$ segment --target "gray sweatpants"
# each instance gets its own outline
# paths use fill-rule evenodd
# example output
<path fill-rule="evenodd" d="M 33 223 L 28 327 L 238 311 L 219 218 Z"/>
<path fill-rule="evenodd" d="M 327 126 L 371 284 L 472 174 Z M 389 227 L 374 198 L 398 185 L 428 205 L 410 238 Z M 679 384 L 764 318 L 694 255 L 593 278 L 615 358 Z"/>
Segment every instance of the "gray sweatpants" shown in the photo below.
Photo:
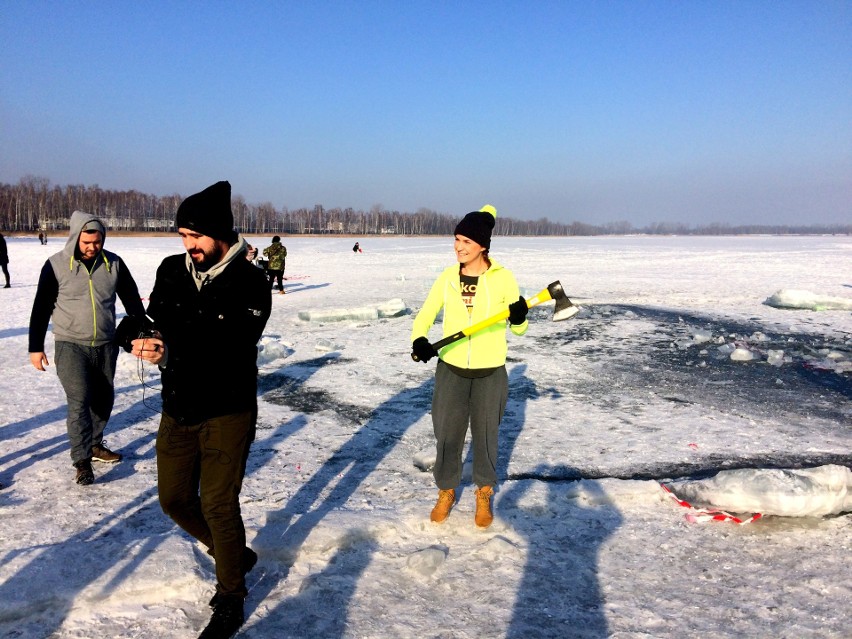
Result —
<path fill-rule="evenodd" d="M 468 426 L 471 431 L 473 454 L 473 481 L 478 487 L 497 485 L 496 466 L 498 447 L 498 432 L 508 397 L 508 376 L 504 365 L 485 378 L 467 378 L 459 376 L 440 361 L 436 369 L 432 406 L 432 420 L 437 443 L 437 455 L 433 473 L 438 488 L 443 490 L 456 488 L 461 482 L 463 449 Z"/>
<path fill-rule="evenodd" d="M 67 403 L 67 426 L 72 464 L 92 457 L 92 446 L 102 446 L 103 434 L 114 404 L 114 376 L 119 347 L 112 343 L 96 347 L 84 346 L 69 342 L 56 341 L 54 359 L 58 376 L 66 395 Z"/>

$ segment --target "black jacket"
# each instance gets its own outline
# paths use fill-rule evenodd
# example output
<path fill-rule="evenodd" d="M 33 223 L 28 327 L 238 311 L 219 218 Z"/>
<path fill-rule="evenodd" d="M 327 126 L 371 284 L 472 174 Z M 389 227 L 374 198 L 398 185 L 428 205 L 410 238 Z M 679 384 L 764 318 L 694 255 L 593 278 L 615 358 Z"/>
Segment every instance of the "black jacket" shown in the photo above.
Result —
<path fill-rule="evenodd" d="M 210 418 L 257 409 L 257 345 L 271 312 L 271 294 L 265 273 L 244 259 L 235 259 L 199 291 L 186 265 L 186 254 L 167 257 L 158 269 L 148 311 L 168 348 L 167 366 L 162 372 L 163 410 L 180 423 L 195 424 Z"/>

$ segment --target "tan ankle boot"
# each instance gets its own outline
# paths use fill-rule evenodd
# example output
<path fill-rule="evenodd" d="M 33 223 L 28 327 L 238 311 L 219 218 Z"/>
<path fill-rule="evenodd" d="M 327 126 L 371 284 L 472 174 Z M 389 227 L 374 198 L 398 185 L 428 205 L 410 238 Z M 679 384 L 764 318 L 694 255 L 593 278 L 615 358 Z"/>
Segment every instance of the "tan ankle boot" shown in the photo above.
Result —
<path fill-rule="evenodd" d="M 482 528 L 486 528 L 491 525 L 493 518 L 491 503 L 491 499 L 493 495 L 493 487 L 489 486 L 482 486 L 475 491 L 476 502 L 475 521 L 476 526 Z"/>
<path fill-rule="evenodd" d="M 446 490 L 439 490 L 439 493 L 437 501 L 431 512 L 430 518 L 432 522 L 440 523 L 446 520 L 455 502 L 455 493 L 454 489 L 450 489 Z"/>

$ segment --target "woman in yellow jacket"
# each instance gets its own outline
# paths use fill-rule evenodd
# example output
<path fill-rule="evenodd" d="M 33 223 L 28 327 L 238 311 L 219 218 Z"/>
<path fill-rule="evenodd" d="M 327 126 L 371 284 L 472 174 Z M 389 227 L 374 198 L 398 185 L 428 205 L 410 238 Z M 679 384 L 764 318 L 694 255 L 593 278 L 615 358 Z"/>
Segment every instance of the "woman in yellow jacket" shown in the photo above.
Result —
<path fill-rule="evenodd" d="M 520 336 L 528 327 L 526 301 L 520 296 L 517 283 L 512 273 L 489 257 L 491 235 L 496 219 L 496 209 L 488 204 L 480 210 L 467 214 L 456 227 L 454 247 L 458 263 L 444 270 L 434 283 L 422 308 L 415 318 L 411 337 L 413 353 L 422 363 L 438 355 L 432 404 L 432 420 L 437 443 L 437 455 L 433 473 L 439 492 L 437 502 L 431 513 L 431 521 L 438 523 L 445 521 L 455 503 L 455 491 L 461 480 L 463 447 L 468 426 L 471 431 L 473 451 L 473 481 L 477 485 L 475 524 L 483 528 L 489 526 L 493 519 L 491 501 L 496 483 L 496 469 L 498 430 L 507 402 L 508 380 L 505 364 L 507 351 L 506 324 L 499 322 L 435 351 L 426 336 L 440 310 L 444 310 L 443 333 L 445 337 L 508 309 L 510 313 L 508 320 L 511 331 Z"/>

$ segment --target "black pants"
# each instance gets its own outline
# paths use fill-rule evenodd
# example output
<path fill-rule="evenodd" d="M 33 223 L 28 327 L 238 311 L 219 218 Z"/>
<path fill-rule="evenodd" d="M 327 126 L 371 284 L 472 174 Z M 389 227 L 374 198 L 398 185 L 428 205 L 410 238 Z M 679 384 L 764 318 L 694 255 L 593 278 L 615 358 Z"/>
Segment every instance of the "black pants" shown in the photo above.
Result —
<path fill-rule="evenodd" d="M 250 446 L 255 436 L 256 415 L 255 411 L 218 417 L 190 426 L 181 425 L 163 412 L 156 443 L 159 499 L 163 511 L 185 531 L 208 547 L 208 551 L 215 559 L 218 593 L 246 597 L 247 592 L 241 563 L 245 545 L 245 531 L 240 509 L 239 498 Z"/>
<path fill-rule="evenodd" d="M 274 285 L 276 278 L 277 280 L 279 290 L 283 290 L 283 270 L 267 270 L 267 272 L 270 284 L 270 288 L 274 288 Z"/>

